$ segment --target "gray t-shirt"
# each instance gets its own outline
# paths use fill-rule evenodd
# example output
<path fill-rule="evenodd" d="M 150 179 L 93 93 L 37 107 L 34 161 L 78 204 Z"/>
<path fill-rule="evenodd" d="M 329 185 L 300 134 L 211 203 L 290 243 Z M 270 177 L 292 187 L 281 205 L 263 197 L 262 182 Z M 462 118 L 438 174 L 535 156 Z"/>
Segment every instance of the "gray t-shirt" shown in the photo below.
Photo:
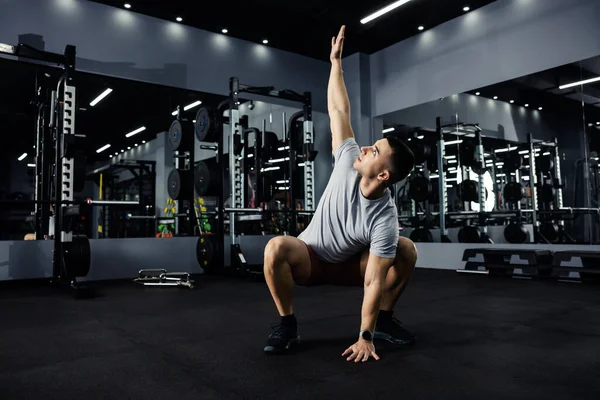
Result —
<path fill-rule="evenodd" d="M 365 199 L 360 190 L 360 181 L 361 177 L 353 167 L 354 162 L 360 154 L 360 148 L 353 137 L 342 142 L 334 154 L 335 165 L 327 186 L 320 200 L 312 220 L 308 226 L 298 237 L 310 247 L 320 259 L 334 264 L 345 261 L 368 248 L 372 254 L 385 258 L 395 258 L 398 241 L 399 227 L 397 209 L 388 189 L 383 197 L 375 200 Z"/>

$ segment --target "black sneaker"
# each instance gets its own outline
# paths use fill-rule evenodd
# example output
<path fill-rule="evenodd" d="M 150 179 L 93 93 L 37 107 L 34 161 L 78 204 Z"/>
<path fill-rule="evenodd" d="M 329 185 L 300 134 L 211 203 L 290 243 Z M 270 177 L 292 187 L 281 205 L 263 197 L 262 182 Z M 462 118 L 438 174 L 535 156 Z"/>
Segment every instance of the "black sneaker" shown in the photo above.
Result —
<path fill-rule="evenodd" d="M 405 345 L 411 345 L 415 343 L 415 336 L 405 329 L 400 321 L 394 317 L 388 322 L 377 323 L 374 334 L 374 339 L 384 340 L 394 344 Z"/>
<path fill-rule="evenodd" d="M 300 338 L 297 331 L 297 328 L 292 328 L 278 324 L 271 327 L 274 331 L 269 337 L 266 345 L 264 349 L 265 352 L 278 354 L 287 352 L 293 347 L 300 343 Z"/>

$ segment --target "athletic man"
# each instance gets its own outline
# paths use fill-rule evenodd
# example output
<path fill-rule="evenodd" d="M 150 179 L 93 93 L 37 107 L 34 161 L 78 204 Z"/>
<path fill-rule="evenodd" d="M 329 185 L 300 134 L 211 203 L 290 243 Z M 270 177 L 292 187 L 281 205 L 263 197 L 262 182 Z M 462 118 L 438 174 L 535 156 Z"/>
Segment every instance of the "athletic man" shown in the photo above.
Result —
<path fill-rule="evenodd" d="M 414 166 L 414 156 L 405 144 L 393 136 L 381 139 L 371 146 L 358 148 L 350 122 L 350 105 L 344 81 L 341 62 L 345 28 L 343 25 L 337 37 L 332 38 L 331 69 L 328 91 L 328 105 L 332 135 L 332 150 L 335 161 L 334 169 L 311 222 L 299 237 L 279 236 L 270 240 L 265 249 L 264 270 L 267 283 L 282 321 L 269 338 L 264 352 L 281 353 L 300 343 L 292 303 L 293 285 L 310 286 L 327 284 L 364 287 L 361 324 L 357 334 L 359 340 L 342 354 L 349 361 L 366 361 L 371 357 L 378 359 L 372 339 L 381 339 L 400 344 L 414 343 L 414 338 L 392 315 L 394 305 L 406 286 L 413 272 L 417 256 L 416 248 L 410 240 L 400 237 L 397 210 L 390 194 L 389 185 L 406 178 Z"/>

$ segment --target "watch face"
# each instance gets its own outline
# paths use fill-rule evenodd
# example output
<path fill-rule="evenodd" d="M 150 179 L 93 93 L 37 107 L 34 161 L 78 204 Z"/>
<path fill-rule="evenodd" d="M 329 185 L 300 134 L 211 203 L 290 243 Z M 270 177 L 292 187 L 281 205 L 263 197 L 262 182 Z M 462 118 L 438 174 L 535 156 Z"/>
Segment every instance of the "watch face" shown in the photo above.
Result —
<path fill-rule="evenodd" d="M 371 341 L 372 340 L 372 336 L 370 332 L 368 331 L 364 331 L 366 332 L 362 332 L 362 338 L 367 341 Z"/>

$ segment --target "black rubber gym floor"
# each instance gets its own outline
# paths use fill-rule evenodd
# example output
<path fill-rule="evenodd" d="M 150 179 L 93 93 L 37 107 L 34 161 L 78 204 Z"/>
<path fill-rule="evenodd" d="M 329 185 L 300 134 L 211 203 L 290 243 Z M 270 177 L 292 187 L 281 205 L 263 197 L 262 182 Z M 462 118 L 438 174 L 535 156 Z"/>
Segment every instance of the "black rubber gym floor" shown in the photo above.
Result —
<path fill-rule="evenodd" d="M 538 282 L 459 275 L 454 272 L 419 269 L 395 312 L 417 336 L 416 346 L 402 349 L 380 343 L 376 348 L 382 360 L 356 364 L 345 361 L 340 354 L 355 341 L 360 324 L 361 289 L 326 287 L 296 290 L 296 312 L 303 344 L 300 352 L 283 356 L 268 356 L 263 353 L 264 343 L 278 317 L 265 284 L 225 279 L 203 279 L 194 290 L 170 288 L 140 288 L 129 282 L 101 287 L 102 297 L 90 300 L 75 300 L 67 295 L 44 288 L 2 288 L 0 295 L 0 394 L 1 399 L 155 399 L 314 398 L 341 399 L 356 398 L 549 399 L 598 398 L 600 386 L 600 299 L 598 286 Z"/>

